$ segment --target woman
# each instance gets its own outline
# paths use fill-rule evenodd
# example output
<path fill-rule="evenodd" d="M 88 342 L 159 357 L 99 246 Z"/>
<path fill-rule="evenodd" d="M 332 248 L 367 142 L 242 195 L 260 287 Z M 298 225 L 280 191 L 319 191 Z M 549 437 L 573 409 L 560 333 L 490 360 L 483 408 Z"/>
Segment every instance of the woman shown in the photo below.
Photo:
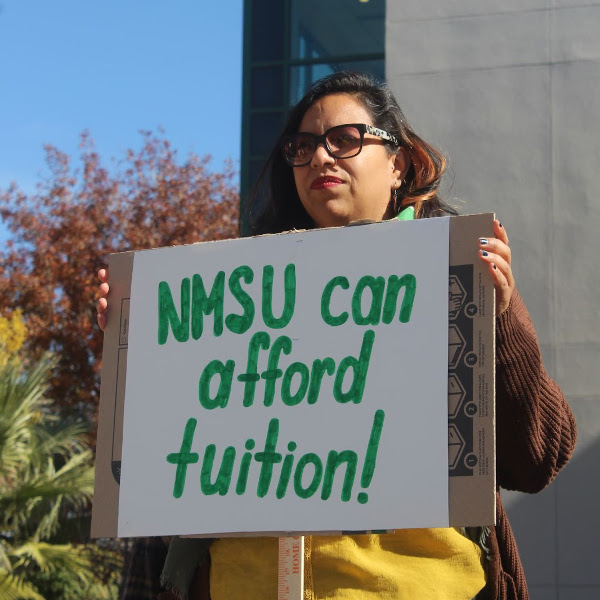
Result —
<path fill-rule="evenodd" d="M 294 229 L 344 226 L 354 222 L 435 217 L 457 213 L 439 199 L 437 191 L 446 164 L 441 154 L 414 134 L 389 90 L 372 82 L 368 77 L 353 73 L 337 73 L 317 82 L 292 111 L 278 143 L 269 158 L 260 181 L 269 183 L 266 197 L 256 192 L 246 207 L 252 234 L 273 233 Z M 358 598 L 463 599 L 528 598 L 527 587 L 514 539 L 498 494 L 498 525 L 478 530 L 438 529 L 400 530 L 393 534 L 352 536 L 309 536 L 306 561 L 308 597 L 342 600 Z M 479 247 L 479 257 L 487 265 L 496 289 L 497 393 L 497 466 L 499 486 L 535 493 L 549 484 L 573 452 L 576 434 L 574 419 L 557 385 L 548 377 L 542 365 L 536 335 L 523 302 L 515 290 L 507 233 L 498 221 L 494 221 L 494 238 L 473 240 Z M 208 597 L 208 585 L 213 600 L 276 597 L 277 541 L 271 538 L 219 539 L 210 546 L 210 584 L 208 583 L 207 541 L 173 541 L 163 578 L 184 594 L 193 576 L 190 598 Z M 98 319 L 102 328 L 106 322 L 106 272 L 101 270 L 102 285 Z M 181 578 L 182 562 L 191 556 L 192 560 L 185 577 Z"/>

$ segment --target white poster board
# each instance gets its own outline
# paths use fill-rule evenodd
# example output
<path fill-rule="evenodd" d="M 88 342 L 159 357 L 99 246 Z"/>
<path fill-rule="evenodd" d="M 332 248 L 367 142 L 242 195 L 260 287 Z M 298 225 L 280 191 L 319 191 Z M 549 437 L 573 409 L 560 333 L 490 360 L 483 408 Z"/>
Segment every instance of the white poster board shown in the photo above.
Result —
<path fill-rule="evenodd" d="M 395 221 L 359 227 L 313 231 L 136 252 L 133 264 L 118 523 L 118 536 L 243 532 L 370 530 L 448 526 L 448 217 L 407 223 Z"/>
<path fill-rule="evenodd" d="M 448 218 L 412 222 L 410 227 L 398 222 L 177 247 L 136 253 L 133 267 L 118 534 L 122 536 L 224 532 L 279 531 L 364 530 L 448 525 L 447 351 L 448 313 Z"/>

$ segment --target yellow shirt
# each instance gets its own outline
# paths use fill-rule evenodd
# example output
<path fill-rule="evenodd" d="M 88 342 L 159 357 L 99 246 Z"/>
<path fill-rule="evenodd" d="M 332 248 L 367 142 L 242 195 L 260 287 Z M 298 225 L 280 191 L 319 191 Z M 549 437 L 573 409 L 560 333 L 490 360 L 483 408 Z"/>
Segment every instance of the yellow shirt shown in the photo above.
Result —
<path fill-rule="evenodd" d="M 478 546 L 454 528 L 401 530 L 388 534 L 345 536 L 306 536 L 305 541 L 305 600 L 382 600 L 470 600 L 485 586 L 485 574 L 482 564 L 482 553 Z M 278 538 L 224 538 L 214 542 L 211 548 L 211 600 L 265 600 L 277 598 L 277 574 Z"/>

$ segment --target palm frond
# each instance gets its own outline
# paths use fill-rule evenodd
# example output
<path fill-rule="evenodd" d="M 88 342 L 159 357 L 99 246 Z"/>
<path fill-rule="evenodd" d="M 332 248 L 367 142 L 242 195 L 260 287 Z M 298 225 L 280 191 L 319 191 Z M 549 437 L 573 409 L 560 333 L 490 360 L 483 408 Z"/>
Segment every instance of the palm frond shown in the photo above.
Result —
<path fill-rule="evenodd" d="M 9 555 L 11 551 L 11 547 L 5 540 L 0 540 L 0 572 L 3 571 L 10 573 L 12 572 L 12 564 Z"/>
<path fill-rule="evenodd" d="M 59 519 L 61 511 L 62 498 L 57 498 L 53 505 L 41 518 L 34 534 L 33 535 L 33 541 L 39 541 L 45 539 L 49 539 L 52 535 L 56 533 L 60 525 Z"/>
<path fill-rule="evenodd" d="M 15 569 L 30 568 L 35 565 L 43 572 L 50 572 L 59 570 L 70 572 L 79 577 L 82 581 L 87 582 L 95 576 L 91 556 L 85 546 L 75 546 L 71 544 L 52 544 L 44 542 L 27 542 L 14 551 L 14 555 L 18 560 Z"/>
<path fill-rule="evenodd" d="M 37 435 L 37 452 L 41 455 L 49 455 L 67 457 L 75 453 L 81 452 L 86 446 L 86 435 L 88 431 L 84 425 L 79 423 L 55 426 L 39 431 Z"/>
<path fill-rule="evenodd" d="M 86 517 L 94 486 L 93 454 L 89 448 L 85 429 L 82 425 L 60 423 L 44 395 L 51 370 L 56 361 L 48 356 L 35 364 L 24 368 L 16 359 L 0 365 L 0 600 L 43 600 L 42 587 L 35 589 L 39 582 L 67 573 L 79 579 L 83 589 L 108 581 L 113 568 L 118 574 L 119 557 L 115 552 L 90 545 L 76 545 L 59 542 L 73 539 L 68 532 L 69 526 Z M 111 564 L 109 573 L 104 569 Z"/>
<path fill-rule="evenodd" d="M 45 600 L 32 586 L 27 583 L 23 577 L 15 575 L 0 569 L 0 600 Z"/>
<path fill-rule="evenodd" d="M 94 477 L 94 471 L 91 463 L 92 455 L 91 451 L 87 450 L 71 457 L 60 469 L 56 470 L 51 459 L 48 463 L 44 471 L 26 474 L 23 479 L 9 487 L 4 488 L 0 485 L 0 522 L 11 523 L 14 528 L 34 519 L 36 512 L 43 511 L 51 511 L 56 503 L 74 508 L 83 507 L 91 498 L 93 493 Z M 46 519 L 46 527 L 52 520 Z"/>
<path fill-rule="evenodd" d="M 45 418 L 49 420 L 49 415 L 43 415 L 49 403 L 43 396 L 46 389 L 49 374 L 56 361 L 48 355 L 26 372 L 14 361 L 0 367 L 0 471 L 4 478 L 10 478 L 22 463 L 24 457 L 28 456 L 34 437 L 34 433 L 39 422 Z"/>

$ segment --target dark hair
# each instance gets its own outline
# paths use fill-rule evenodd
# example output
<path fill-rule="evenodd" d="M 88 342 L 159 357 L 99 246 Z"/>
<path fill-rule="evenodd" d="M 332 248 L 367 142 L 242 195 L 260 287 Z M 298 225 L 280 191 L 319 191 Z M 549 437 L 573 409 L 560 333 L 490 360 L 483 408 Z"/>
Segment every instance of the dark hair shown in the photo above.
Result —
<path fill-rule="evenodd" d="M 419 137 L 408 124 L 397 102 L 387 86 L 377 83 L 368 75 L 352 72 L 338 72 L 317 81 L 297 104 L 291 110 L 283 130 L 270 154 L 244 209 L 245 220 L 250 225 L 250 234 L 273 233 L 295 229 L 309 229 L 316 226 L 302 205 L 296 189 L 292 169 L 286 163 L 281 148 L 283 137 L 297 131 L 306 112 L 319 99 L 332 94 L 348 94 L 356 98 L 370 114 L 375 126 L 396 135 L 400 142 L 400 146 L 406 149 L 411 162 L 398 193 L 396 213 L 410 205 L 414 206 L 416 217 L 421 218 L 456 214 L 455 210 L 443 202 L 438 195 L 439 185 L 446 166 L 445 158 L 439 151 Z M 399 148 L 390 142 L 385 142 L 388 152 L 393 153 Z"/>

